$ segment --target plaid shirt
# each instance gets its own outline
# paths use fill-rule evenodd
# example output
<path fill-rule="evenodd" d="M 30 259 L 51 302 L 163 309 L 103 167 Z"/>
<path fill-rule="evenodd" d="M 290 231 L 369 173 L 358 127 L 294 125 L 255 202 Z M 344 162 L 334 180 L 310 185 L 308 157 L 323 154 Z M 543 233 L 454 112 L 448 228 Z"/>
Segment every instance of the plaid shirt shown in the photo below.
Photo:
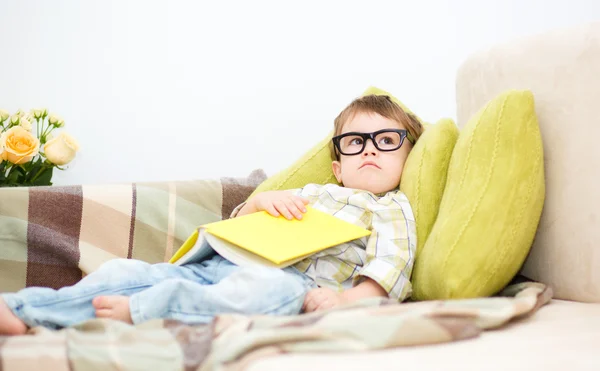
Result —
<path fill-rule="evenodd" d="M 372 231 L 369 236 L 335 246 L 313 255 L 295 264 L 296 268 L 313 279 L 317 285 L 340 291 L 350 288 L 360 283 L 367 277 L 373 279 L 388 293 L 389 297 L 401 301 L 409 297 L 412 290 L 410 280 L 416 252 L 416 225 L 410 204 L 406 196 L 398 190 L 391 191 L 379 197 L 368 191 L 347 188 L 332 184 L 322 185 L 310 184 L 302 188 L 291 190 L 294 194 L 307 198 L 313 208 L 326 212 L 341 219 Z M 242 208 L 243 204 L 234 209 L 233 216 Z"/>

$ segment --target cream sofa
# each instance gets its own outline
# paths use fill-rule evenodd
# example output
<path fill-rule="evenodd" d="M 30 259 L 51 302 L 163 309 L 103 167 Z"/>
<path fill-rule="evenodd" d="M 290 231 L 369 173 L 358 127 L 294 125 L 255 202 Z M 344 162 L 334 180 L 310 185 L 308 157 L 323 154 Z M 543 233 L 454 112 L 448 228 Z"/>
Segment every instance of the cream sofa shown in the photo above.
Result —
<path fill-rule="evenodd" d="M 284 370 L 370 370 L 443 370 L 447 369 L 478 370 L 600 370 L 600 242 L 600 111 L 600 22 L 551 32 L 510 42 L 470 56 L 458 70 L 456 82 L 458 121 L 459 126 L 464 125 L 470 116 L 497 94 L 507 89 L 531 89 L 534 95 L 544 144 L 546 181 L 546 202 L 534 244 L 522 271 L 525 276 L 551 286 L 554 292 L 554 299 L 531 317 L 518 320 L 498 330 L 485 332 L 472 340 L 364 353 L 286 355 L 262 360 L 252 364 L 251 371 Z"/>
<path fill-rule="evenodd" d="M 470 57 L 459 70 L 457 80 L 458 120 L 460 127 L 486 102 L 505 89 L 532 89 L 535 99 L 544 145 L 546 172 L 546 203 L 532 250 L 522 270 L 523 275 L 552 287 L 555 298 L 529 317 L 518 319 L 493 331 L 485 331 L 473 339 L 426 346 L 396 347 L 386 351 L 292 354 L 267 357 L 270 353 L 260 351 L 248 360 L 250 370 L 446 370 L 600 370 L 600 272 L 600 249 L 596 245 L 599 235 L 596 212 L 600 197 L 595 193 L 600 183 L 596 178 L 596 165 L 600 165 L 598 141 L 600 114 L 595 111 L 600 100 L 600 23 L 549 33 L 498 46 Z M 245 179 L 225 178 L 218 180 L 51 187 L 0 188 L 0 292 L 12 292 L 27 286 L 47 286 L 57 288 L 74 283 L 106 261 L 120 256 L 155 262 L 167 261 L 195 226 L 227 217 L 265 178 L 264 172 L 258 170 Z M 55 332 L 35 327 L 27 336 L 0 338 L 0 370 L 128 369 L 133 370 L 193 369 L 210 352 L 222 362 L 223 350 L 237 349 L 232 340 L 265 339 L 238 335 L 251 327 L 242 322 L 235 322 L 234 331 L 211 342 L 213 326 L 181 327 L 169 321 L 157 321 L 133 327 L 114 321 L 91 320 L 79 326 Z M 431 329 L 426 322 L 410 329 L 414 345 Z M 506 310 L 488 312 L 493 321 L 506 316 Z M 455 334 L 465 328 L 452 323 Z M 290 336 L 286 326 L 278 336 Z M 460 312 L 459 320 L 473 312 Z M 357 346 L 351 341 L 341 344 L 347 347 Z M 465 331 L 454 338 L 465 338 Z M 295 321 L 292 328 L 302 327 Z M 497 299 L 484 299 L 488 303 Z"/>

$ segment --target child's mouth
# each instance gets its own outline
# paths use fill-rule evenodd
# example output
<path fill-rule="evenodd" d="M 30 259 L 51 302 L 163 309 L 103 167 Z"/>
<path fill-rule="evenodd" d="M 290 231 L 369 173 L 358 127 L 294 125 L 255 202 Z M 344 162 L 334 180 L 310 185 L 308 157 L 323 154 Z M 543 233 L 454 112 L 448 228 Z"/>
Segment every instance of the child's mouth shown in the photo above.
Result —
<path fill-rule="evenodd" d="M 367 162 L 363 164 L 362 164 L 359 169 L 361 169 L 367 167 L 373 167 L 379 169 L 381 168 L 376 164 L 372 162 Z"/>

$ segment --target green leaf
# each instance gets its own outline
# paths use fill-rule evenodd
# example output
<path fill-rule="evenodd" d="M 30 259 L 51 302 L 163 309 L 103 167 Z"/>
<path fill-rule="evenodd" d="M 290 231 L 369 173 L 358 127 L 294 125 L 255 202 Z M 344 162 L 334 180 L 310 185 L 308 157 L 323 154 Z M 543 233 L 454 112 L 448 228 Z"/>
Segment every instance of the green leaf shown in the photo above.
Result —
<path fill-rule="evenodd" d="M 52 185 L 51 180 L 53 173 L 53 167 L 48 168 L 44 167 L 43 169 L 42 167 L 41 173 L 32 183 L 32 185 L 40 186 L 45 185 Z"/>
<path fill-rule="evenodd" d="M 33 165 L 29 171 L 27 175 L 26 180 L 28 182 L 32 180 L 37 174 L 38 172 L 43 171 L 42 164 L 42 163 L 38 161 L 38 162 Z"/>
<path fill-rule="evenodd" d="M 14 168 L 16 173 L 20 174 L 18 175 L 21 176 L 26 176 L 26 170 L 21 166 L 15 166 Z"/>
<path fill-rule="evenodd" d="M 7 175 L 7 180 L 9 184 L 19 184 L 19 177 L 20 173 L 18 171 L 14 171 L 15 168 L 13 167 L 9 173 L 8 177 Z"/>

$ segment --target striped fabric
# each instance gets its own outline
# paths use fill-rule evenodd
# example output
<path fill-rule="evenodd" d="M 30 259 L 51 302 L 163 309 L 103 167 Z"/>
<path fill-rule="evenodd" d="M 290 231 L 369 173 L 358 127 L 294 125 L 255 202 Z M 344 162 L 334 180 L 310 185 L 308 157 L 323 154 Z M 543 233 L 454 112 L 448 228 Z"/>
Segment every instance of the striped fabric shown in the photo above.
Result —
<path fill-rule="evenodd" d="M 39 327 L 31 330 L 29 335 L 0 339 L 0 371 L 42 370 L 49 371 L 126 370 L 211 370 L 234 371 L 244 370 L 255 362 L 278 355 L 308 353 L 316 354 L 348 352 L 353 354 L 381 349 L 458 341 L 476 337 L 486 330 L 496 329 L 515 319 L 531 315 L 550 300 L 552 291 L 543 284 L 527 282 L 510 286 L 499 295 L 505 297 L 406 303 L 400 304 L 393 299 L 371 298 L 338 309 L 295 316 L 259 316 L 221 315 L 209 325 L 191 326 L 168 320 L 154 320 L 135 326 L 104 319 L 94 319 L 68 329 L 50 331 Z M 280 369 L 285 370 L 290 359 L 282 358 Z"/>
<path fill-rule="evenodd" d="M 266 177 L 262 170 L 256 170 L 245 178 L 225 178 L 218 180 L 206 180 L 100 185 L 0 188 L 0 292 L 14 292 L 25 287 L 38 286 L 57 288 L 73 284 L 107 260 L 117 257 L 136 258 L 152 263 L 167 261 L 195 227 L 201 224 L 216 221 L 229 216 L 235 206 L 245 200 Z"/>

